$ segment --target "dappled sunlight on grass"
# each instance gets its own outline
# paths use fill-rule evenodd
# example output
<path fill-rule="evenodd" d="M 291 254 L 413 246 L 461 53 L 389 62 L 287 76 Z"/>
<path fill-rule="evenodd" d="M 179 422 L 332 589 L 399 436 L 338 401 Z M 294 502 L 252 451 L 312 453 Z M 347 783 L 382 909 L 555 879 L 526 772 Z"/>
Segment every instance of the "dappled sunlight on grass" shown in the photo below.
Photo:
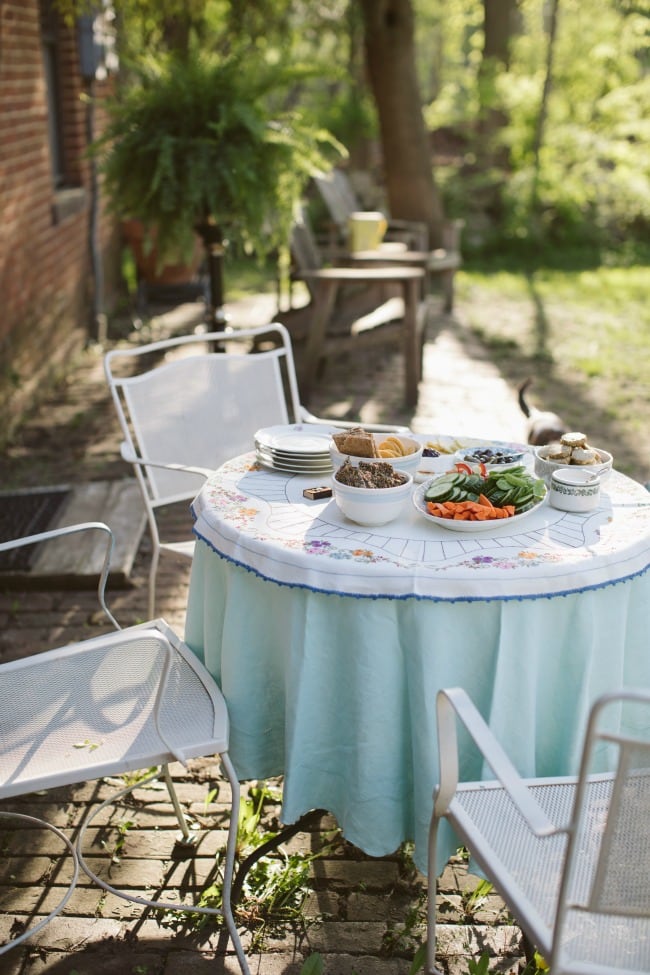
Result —
<path fill-rule="evenodd" d="M 540 408 L 552 410 L 564 417 L 570 425 L 583 430 L 613 450 L 621 469 L 646 482 L 650 477 L 650 460 L 642 446 L 650 421 L 650 306 L 647 300 L 647 267 L 633 266 L 624 268 L 606 267 L 589 270 L 564 271 L 541 269 L 526 275 L 525 271 L 488 273 L 465 269 L 459 277 L 459 310 L 468 327 L 485 342 L 501 372 L 515 385 L 528 376 L 533 377 L 532 398 Z"/>

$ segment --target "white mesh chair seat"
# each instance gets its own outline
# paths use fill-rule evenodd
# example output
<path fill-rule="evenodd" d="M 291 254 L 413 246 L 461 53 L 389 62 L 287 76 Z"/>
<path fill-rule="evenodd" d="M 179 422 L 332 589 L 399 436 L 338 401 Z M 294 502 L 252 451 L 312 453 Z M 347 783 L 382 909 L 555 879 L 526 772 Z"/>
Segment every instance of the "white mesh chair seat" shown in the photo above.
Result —
<path fill-rule="evenodd" d="M 84 860 L 83 843 L 88 824 L 104 808 L 148 780 L 139 778 L 90 812 L 81 826 L 74 847 L 56 827 L 32 817 L 5 812 L 0 815 L 40 825 L 57 834 L 72 856 L 73 868 L 68 890 L 49 914 L 30 929 L 0 945 L 0 955 L 26 939 L 63 910 L 76 884 L 79 865 L 99 886 L 127 900 L 149 907 L 223 916 L 243 974 L 250 974 L 232 913 L 231 896 L 239 807 L 239 785 L 228 754 L 229 726 L 226 704 L 217 685 L 198 659 L 161 618 L 122 630 L 106 606 L 105 591 L 113 542 L 109 527 L 101 523 L 84 523 L 0 544 L 0 552 L 81 532 L 102 531 L 108 542 L 98 588 L 99 602 L 116 631 L 0 664 L 0 800 L 108 776 L 161 767 L 184 840 L 190 842 L 190 832 L 174 789 L 167 763 L 218 754 L 233 796 L 223 872 L 222 905 L 219 909 L 149 900 L 121 890 L 101 879 Z"/>
<path fill-rule="evenodd" d="M 5 703 L 0 718 L 0 798 L 79 782 L 80 774 L 89 779 L 133 771 L 178 760 L 227 751 L 228 722 L 225 704 L 209 674 L 162 620 L 2 665 L 2 698 Z M 156 719 L 156 705 L 161 688 L 160 715 Z"/>
<path fill-rule="evenodd" d="M 429 935 L 427 973 L 435 973 L 435 889 L 437 828 L 441 817 L 447 818 L 486 876 L 492 881 L 529 939 L 549 963 L 553 975 L 626 975 L 650 971 L 650 694 L 626 692 L 601 698 L 594 706 L 586 736 L 581 771 L 578 778 L 521 779 L 465 693 L 457 688 L 438 693 L 438 726 L 440 757 L 440 784 L 435 795 L 429 847 L 429 874 L 432 887 L 428 908 Z M 458 717 L 498 779 L 482 782 L 458 783 L 459 758 L 455 724 Z M 594 755 L 601 757 L 608 748 L 612 773 L 593 773 Z M 621 717 L 631 711 L 633 716 L 626 724 Z M 642 708 L 646 713 L 645 720 L 638 718 Z"/>

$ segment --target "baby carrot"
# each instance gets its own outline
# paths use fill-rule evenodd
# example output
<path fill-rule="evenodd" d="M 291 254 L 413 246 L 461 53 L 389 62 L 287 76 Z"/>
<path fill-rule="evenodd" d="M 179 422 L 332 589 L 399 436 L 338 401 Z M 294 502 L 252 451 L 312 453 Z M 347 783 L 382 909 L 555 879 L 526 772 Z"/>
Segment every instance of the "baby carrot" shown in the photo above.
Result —
<path fill-rule="evenodd" d="M 448 501 L 442 502 L 427 501 L 427 509 L 429 513 L 437 517 L 456 520 L 474 520 L 479 521 L 503 519 L 513 516 L 516 509 L 512 504 L 501 507 L 494 506 L 484 495 L 480 495 L 478 502 L 468 500 L 457 502 Z"/>

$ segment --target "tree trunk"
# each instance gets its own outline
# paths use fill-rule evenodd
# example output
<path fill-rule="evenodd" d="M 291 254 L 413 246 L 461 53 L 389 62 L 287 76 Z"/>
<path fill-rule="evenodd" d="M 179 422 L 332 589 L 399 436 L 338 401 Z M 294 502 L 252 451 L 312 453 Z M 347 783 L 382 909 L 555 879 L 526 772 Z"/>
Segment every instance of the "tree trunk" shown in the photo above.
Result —
<path fill-rule="evenodd" d="M 390 215 L 396 219 L 417 220 L 428 224 L 431 247 L 441 246 L 443 215 L 441 203 L 433 179 L 431 153 L 421 107 L 421 101 L 415 65 L 414 27 L 411 0 L 358 0 L 364 20 L 366 63 L 370 82 L 378 113 Z"/>
<path fill-rule="evenodd" d="M 484 0 L 484 44 L 482 56 L 484 60 L 495 59 L 502 67 L 509 68 L 510 56 L 510 43 L 515 30 L 515 22 L 517 10 L 516 0 Z"/>
<path fill-rule="evenodd" d="M 483 0 L 484 20 L 484 42 L 481 63 L 479 69 L 479 84 L 480 114 L 478 126 L 478 136 L 477 155 L 479 166 L 485 169 L 496 163 L 505 168 L 509 168 L 508 153 L 504 146 L 497 146 L 496 139 L 508 120 L 501 101 L 497 93 L 497 80 L 500 73 L 509 67 L 511 39 L 515 30 L 517 10 L 516 0 Z"/>
<path fill-rule="evenodd" d="M 536 120 L 532 151 L 533 155 L 533 174 L 530 201 L 530 213 L 532 218 L 536 219 L 539 202 L 539 186 L 541 162 L 540 158 L 544 137 L 544 133 L 548 111 L 548 104 L 553 82 L 553 72 L 558 22 L 559 0 L 551 0 L 551 4 L 549 20 L 545 75 L 539 110 Z"/>

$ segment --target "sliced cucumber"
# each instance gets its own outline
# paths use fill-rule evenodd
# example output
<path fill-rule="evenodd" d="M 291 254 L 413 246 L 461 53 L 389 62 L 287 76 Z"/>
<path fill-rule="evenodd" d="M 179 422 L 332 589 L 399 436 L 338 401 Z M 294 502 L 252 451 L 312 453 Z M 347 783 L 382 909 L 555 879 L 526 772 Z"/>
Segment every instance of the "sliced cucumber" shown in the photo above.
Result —
<path fill-rule="evenodd" d="M 450 494 L 454 489 L 454 484 L 447 481 L 443 482 L 435 482 L 428 487 L 425 493 L 425 499 L 428 501 L 437 501 L 446 500 Z"/>

